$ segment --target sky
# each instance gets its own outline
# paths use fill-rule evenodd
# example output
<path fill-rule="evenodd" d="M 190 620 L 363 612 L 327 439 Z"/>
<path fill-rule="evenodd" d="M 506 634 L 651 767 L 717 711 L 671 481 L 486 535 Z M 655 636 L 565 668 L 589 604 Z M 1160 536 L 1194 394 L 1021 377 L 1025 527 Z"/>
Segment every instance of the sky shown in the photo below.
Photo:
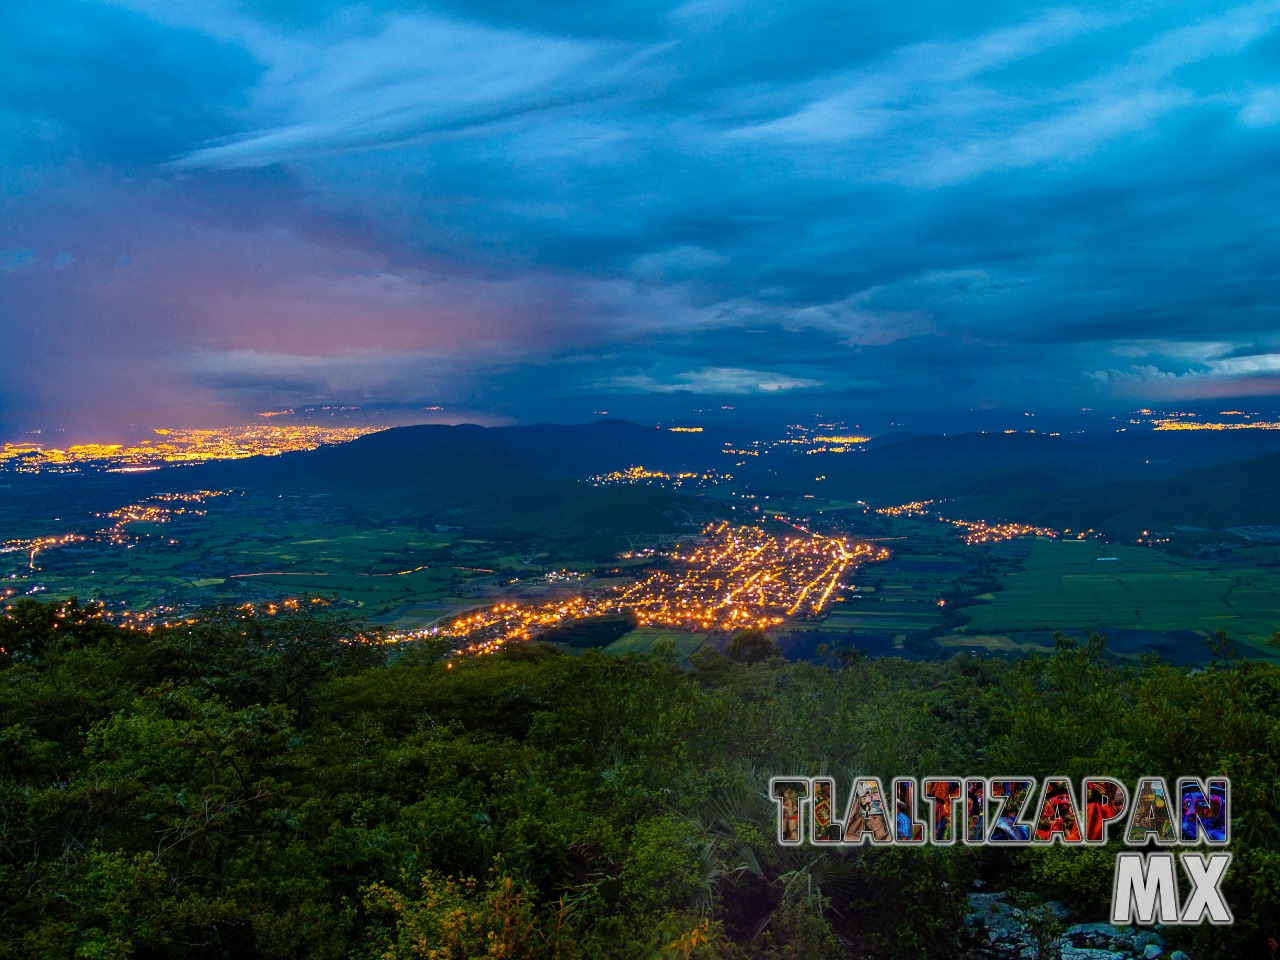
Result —
<path fill-rule="evenodd" d="M 588 419 L 607 406 L 634 413 L 721 405 L 838 406 L 843 410 L 1129 407 L 1280 394 L 1280 1 L 1238 4 L 1115 2 L 1037 7 L 1023 2 L 893 4 L 492 0 L 435 3 L 187 0 L 11 0 L 0 5 L 0 441 L 52 426 L 98 434 L 134 425 L 183 427 L 243 422 L 256 412 L 314 403 L 387 404 L 485 423 Z"/>

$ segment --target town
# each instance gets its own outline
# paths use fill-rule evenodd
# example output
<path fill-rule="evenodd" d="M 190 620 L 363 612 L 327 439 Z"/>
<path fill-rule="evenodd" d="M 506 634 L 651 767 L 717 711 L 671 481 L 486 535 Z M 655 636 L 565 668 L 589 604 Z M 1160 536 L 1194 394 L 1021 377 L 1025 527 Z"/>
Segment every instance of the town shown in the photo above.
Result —
<path fill-rule="evenodd" d="M 275 456 L 288 452 L 312 450 L 320 446 L 344 443 L 384 428 L 378 427 L 328 427 L 302 424 L 296 425 L 252 424 L 228 428 L 173 430 L 159 427 L 154 430 L 155 438 L 131 444 L 115 443 L 88 443 L 54 447 L 37 442 L 0 443 L 0 469 L 23 473 L 79 473 L 87 470 L 117 473 L 144 472 L 167 466 L 242 459 L 257 456 Z"/>
<path fill-rule="evenodd" d="M 538 632 L 577 618 L 628 613 L 642 626 L 658 625 L 693 630 L 732 631 L 748 627 L 769 628 L 792 618 L 818 617 L 828 606 L 835 591 L 858 564 L 887 559 L 888 549 L 847 539 L 814 535 L 796 536 L 770 533 L 758 526 L 736 526 L 722 520 L 704 528 L 696 542 L 680 545 L 656 555 L 667 562 L 630 586 L 612 589 L 596 597 L 581 595 L 537 605 L 504 602 L 431 629 L 428 633 L 458 639 L 457 654 L 479 655 L 493 652 L 509 642 L 532 639 Z"/>

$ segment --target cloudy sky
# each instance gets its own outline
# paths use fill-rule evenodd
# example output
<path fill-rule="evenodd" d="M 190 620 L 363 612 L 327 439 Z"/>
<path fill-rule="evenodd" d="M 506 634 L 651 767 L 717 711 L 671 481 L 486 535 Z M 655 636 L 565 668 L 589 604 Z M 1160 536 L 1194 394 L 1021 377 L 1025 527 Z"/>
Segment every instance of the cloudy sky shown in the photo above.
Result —
<path fill-rule="evenodd" d="M 1168 2 L 1033 7 L 1025 3 L 870 5 L 817 2 L 486 0 L 434 3 L 189 0 L 18 0 L 0 5 L 0 425 L 1 440 L 33 427 L 239 423 L 255 411 L 314 402 L 441 404 L 477 419 L 585 418 L 611 398 L 634 410 L 648 398 L 708 403 L 839 396 L 856 405 L 1073 407 L 1278 393 L 1280 376 L 1280 1 L 1226 5 Z"/>

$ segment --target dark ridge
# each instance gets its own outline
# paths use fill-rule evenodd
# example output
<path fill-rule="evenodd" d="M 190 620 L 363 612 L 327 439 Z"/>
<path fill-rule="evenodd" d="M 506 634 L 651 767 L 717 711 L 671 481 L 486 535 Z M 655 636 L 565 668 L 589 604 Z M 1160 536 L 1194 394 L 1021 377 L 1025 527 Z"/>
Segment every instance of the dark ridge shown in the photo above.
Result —
<path fill-rule="evenodd" d="M 753 485 L 759 490 L 790 494 L 818 493 L 831 497 L 900 502 L 917 499 L 1024 497 L 1034 501 L 1046 494 L 1097 487 L 1104 482 L 1148 482 L 1167 479 L 1198 467 L 1243 461 L 1280 450 L 1280 432 L 1265 431 L 1205 434 L 1128 433 L 1063 436 L 1025 433 L 982 433 L 911 436 L 855 454 L 816 454 L 796 457 L 756 473 Z M 815 477 L 824 476 L 819 490 Z"/>
<path fill-rule="evenodd" d="M 959 506 L 957 515 L 1001 517 L 1073 529 L 1092 527 L 1114 536 L 1136 536 L 1145 530 L 1167 532 L 1180 525 L 1220 531 L 1231 527 L 1280 525 L 1280 502 L 1275 495 L 1280 486 L 1280 453 L 1241 462 L 1221 463 L 1158 480 L 1099 484 L 1067 491 L 1032 490 L 989 497 L 977 497 Z"/>

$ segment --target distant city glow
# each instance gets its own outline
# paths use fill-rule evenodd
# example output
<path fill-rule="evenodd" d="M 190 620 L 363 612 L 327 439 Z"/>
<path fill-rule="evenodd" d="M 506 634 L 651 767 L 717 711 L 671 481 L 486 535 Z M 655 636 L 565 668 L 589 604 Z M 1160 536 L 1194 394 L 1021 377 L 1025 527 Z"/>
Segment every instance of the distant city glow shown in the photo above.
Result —
<path fill-rule="evenodd" d="M 593 475 L 587 479 L 594 486 L 635 485 L 657 486 L 669 489 L 679 489 L 683 487 L 699 488 L 713 486 L 731 481 L 733 475 L 713 470 L 701 471 L 687 471 L 671 473 L 639 466 L 633 466 L 623 470 Z"/>
<path fill-rule="evenodd" d="M 1234 422 L 1222 422 L 1188 421 L 1168 419 L 1153 420 L 1155 431 L 1220 431 L 1250 429 L 1265 430 L 1280 430 L 1280 422 L 1264 421 Z"/>
<path fill-rule="evenodd" d="M 46 447 L 37 443 L 6 443 L 0 446 L 0 468 L 24 473 L 53 472 L 79 472 L 87 468 L 114 472 L 138 472 L 158 466 L 241 459 L 256 456 L 273 456 L 288 452 L 311 450 L 320 446 L 344 443 L 386 428 L 382 427 L 326 427 L 310 425 L 277 426 L 263 424 L 213 429 L 174 430 L 156 429 L 157 440 L 145 440 L 131 446 L 115 443 L 88 443 L 59 448 Z"/>
<path fill-rule="evenodd" d="M 966 544 L 973 545 L 999 542 L 1025 536 L 1056 538 L 1063 536 L 1062 531 L 1028 524 L 1001 521 L 995 522 L 962 520 L 947 518 L 931 508 L 936 501 L 923 500 L 875 509 L 875 513 L 896 518 L 907 517 L 932 517 L 940 522 L 956 526 L 962 530 Z"/>

